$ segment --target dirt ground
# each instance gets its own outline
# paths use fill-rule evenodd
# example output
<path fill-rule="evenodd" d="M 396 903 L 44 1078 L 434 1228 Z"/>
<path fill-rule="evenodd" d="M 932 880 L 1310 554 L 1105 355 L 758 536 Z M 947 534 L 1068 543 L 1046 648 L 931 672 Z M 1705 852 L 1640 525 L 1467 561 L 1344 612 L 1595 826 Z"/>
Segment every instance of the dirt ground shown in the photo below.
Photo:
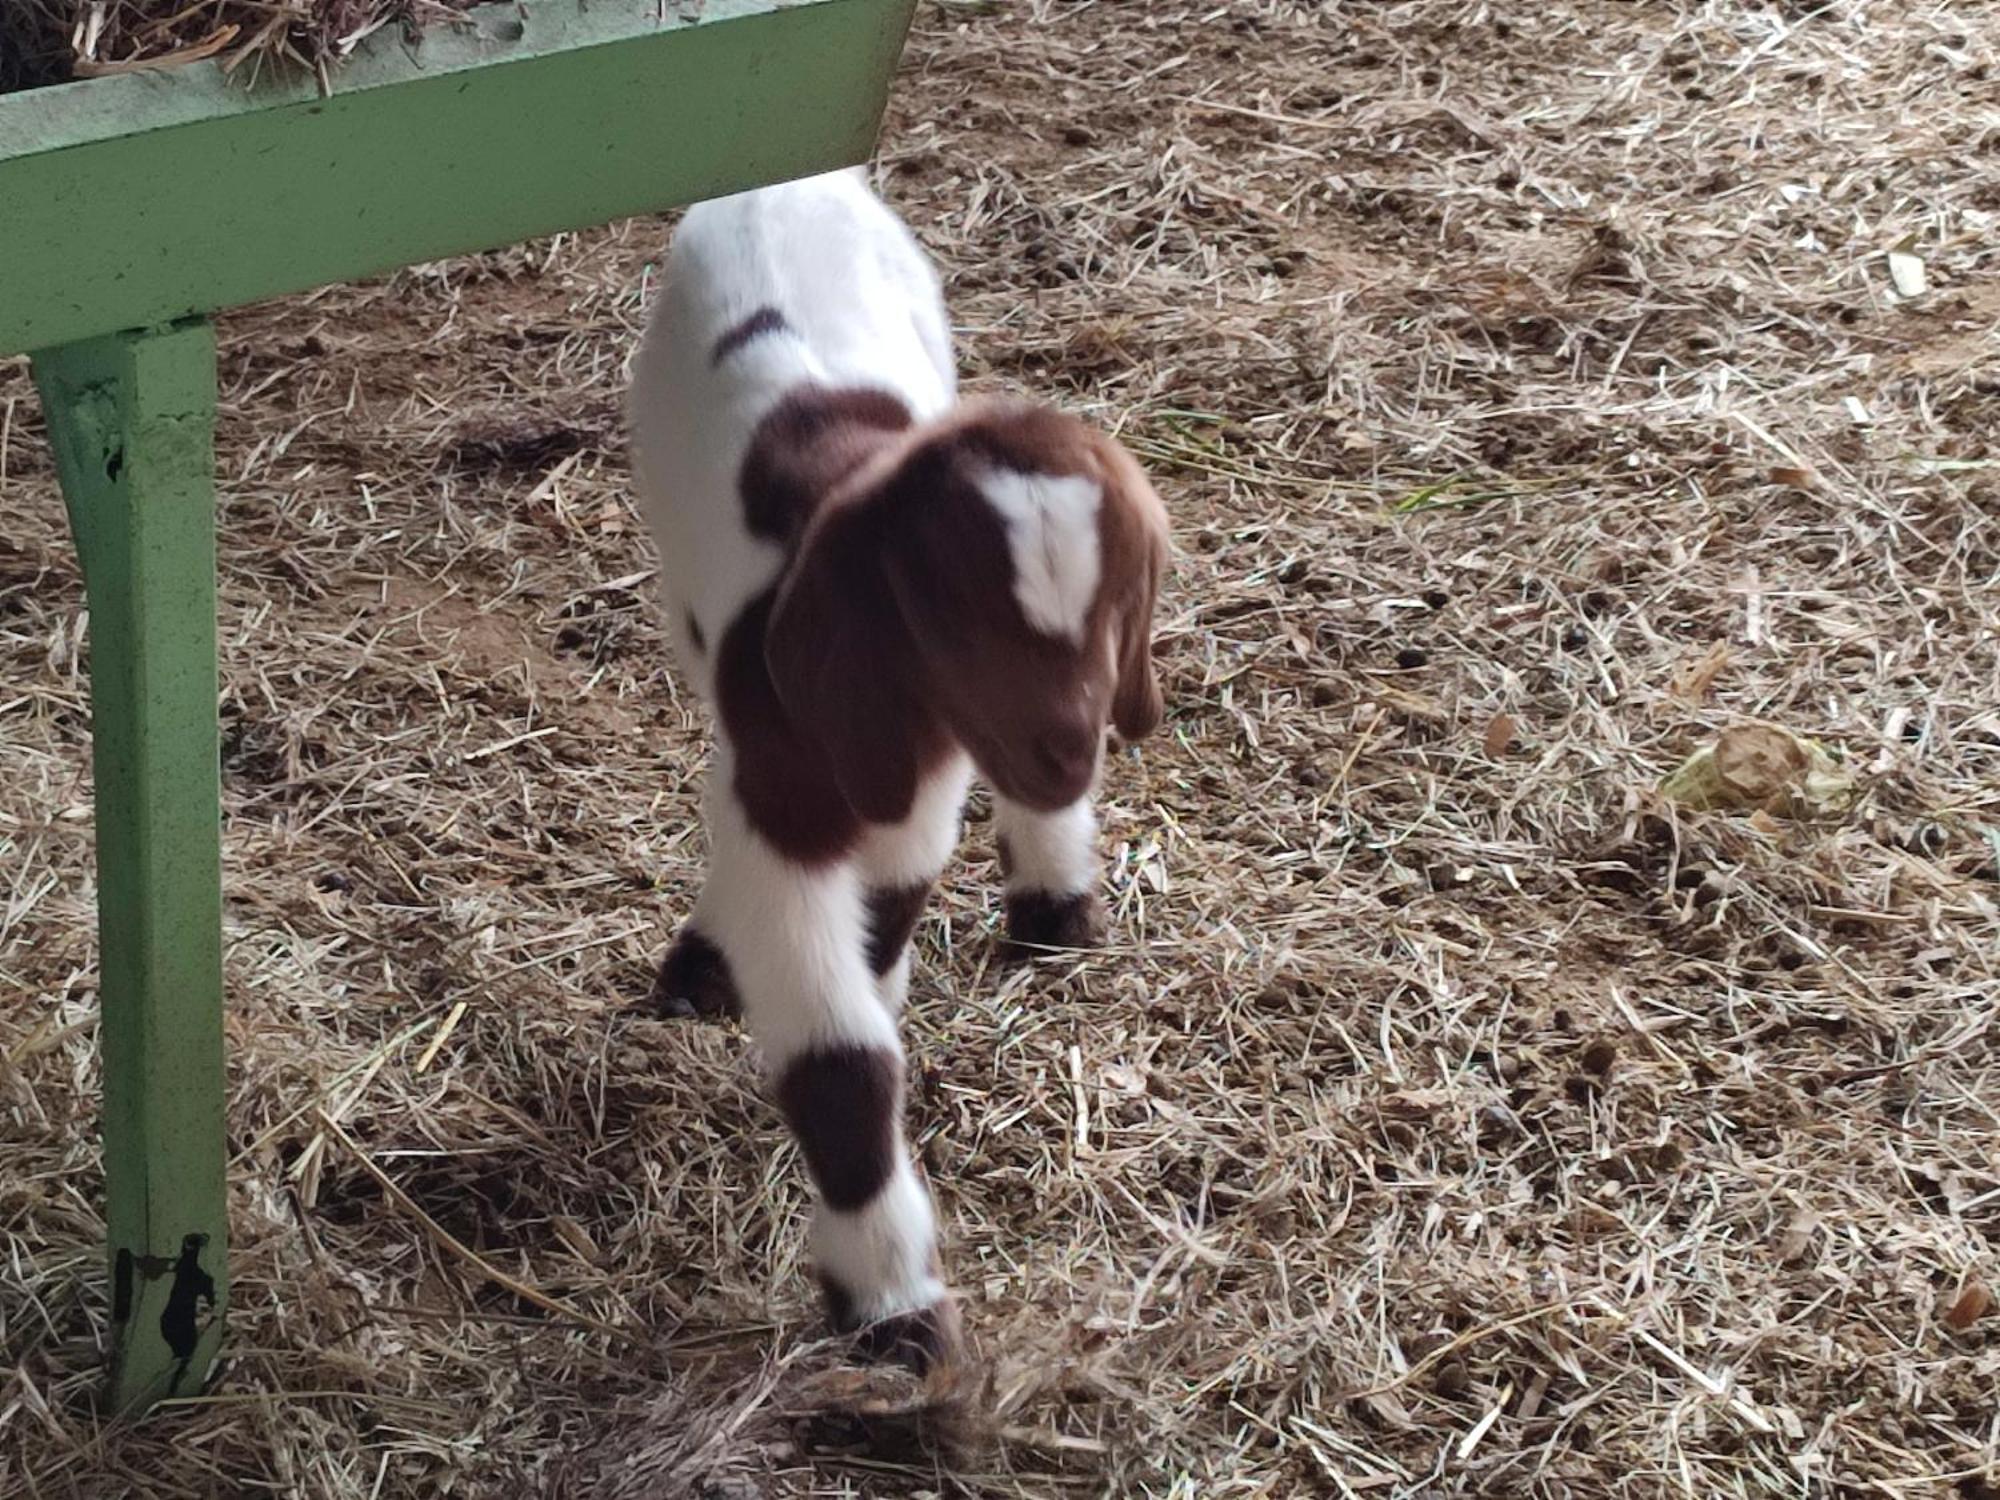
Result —
<path fill-rule="evenodd" d="M 84 600 L 24 365 L 0 364 L 0 1486 L 7 1497 L 1057 1495 L 2000 1496 L 2000 1264 L 2000 8 L 1988 3 L 1516 0 L 1333 4 L 931 0 L 922 7 L 880 156 L 882 185 L 940 256 L 973 388 L 1036 391 L 1118 430 L 1157 476 L 1180 548 L 1159 635 L 1170 723 L 1108 774 L 1113 947 L 1013 970 L 995 962 L 996 872 L 981 823 L 923 927 L 912 1011 L 913 1113 L 982 1364 L 959 1388 L 920 1392 L 848 1367 L 821 1331 L 803 1255 L 803 1185 L 739 1032 L 630 1014 L 697 878 L 705 717 L 668 671 L 618 431 L 621 382 L 666 226 L 637 222 L 289 300 L 223 321 L 221 614 L 236 1295 L 230 1358 L 211 1394 L 136 1430 L 101 1430 L 87 1405 L 103 1334 Z M 1719 730 L 1774 723 L 1827 745 L 1860 801 L 1801 817 L 1676 811 L 1654 788 Z M 546 1314 L 446 1250 L 440 1229 L 591 1322 Z"/>

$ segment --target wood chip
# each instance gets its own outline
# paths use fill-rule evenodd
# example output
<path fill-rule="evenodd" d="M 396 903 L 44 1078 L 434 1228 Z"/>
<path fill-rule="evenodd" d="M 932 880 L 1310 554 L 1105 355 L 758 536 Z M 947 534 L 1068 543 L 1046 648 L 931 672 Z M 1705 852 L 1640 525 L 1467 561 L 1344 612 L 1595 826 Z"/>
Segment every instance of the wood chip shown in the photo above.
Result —
<path fill-rule="evenodd" d="M 1711 694 L 1715 681 L 1731 659 L 1727 642 L 1717 640 L 1712 643 L 1700 656 L 1677 672 L 1670 689 L 1674 697 L 1690 703 L 1703 701 Z"/>
<path fill-rule="evenodd" d="M 1905 249 L 1889 250 L 1887 257 L 1891 280 L 1898 295 L 1906 300 L 1921 297 L 1928 289 L 1928 280 L 1925 262 Z"/>
<path fill-rule="evenodd" d="M 1988 1313 L 1993 1303 L 1992 1294 L 1984 1282 L 1976 1279 L 1967 1282 L 1944 1315 L 1945 1323 L 1955 1331 L 1962 1332 L 1968 1330 Z"/>
<path fill-rule="evenodd" d="M 1780 1237 L 1776 1248 L 1777 1258 L 1781 1264 L 1794 1264 L 1804 1259 L 1812 1243 L 1820 1222 L 1819 1216 L 1810 1209 L 1800 1209 L 1791 1219 Z"/>

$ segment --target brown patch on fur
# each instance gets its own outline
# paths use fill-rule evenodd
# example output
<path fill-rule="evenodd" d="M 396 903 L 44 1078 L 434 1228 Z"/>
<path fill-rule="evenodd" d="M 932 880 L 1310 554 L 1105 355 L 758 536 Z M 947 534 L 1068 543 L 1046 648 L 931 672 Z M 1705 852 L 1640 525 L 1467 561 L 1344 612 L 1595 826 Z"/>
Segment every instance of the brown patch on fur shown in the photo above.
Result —
<path fill-rule="evenodd" d="M 803 1053 L 786 1066 L 776 1088 L 778 1100 L 826 1207 L 850 1213 L 868 1205 L 887 1183 L 895 1168 L 902 1070 L 897 1056 L 880 1048 L 842 1045 Z"/>
<path fill-rule="evenodd" d="M 1168 518 L 1163 504 L 1136 460 L 1122 445 L 1106 435 L 1091 434 L 1104 470 L 1106 500 L 1100 522 L 1103 576 L 1097 603 L 1112 639 L 1117 661 L 1117 683 L 1110 716 L 1120 738 L 1129 744 L 1152 734 L 1164 716 L 1164 699 L 1152 658 L 1154 612 L 1170 554 Z"/>
<path fill-rule="evenodd" d="M 682 927 L 657 971 L 647 1002 L 648 1007 L 662 1018 L 679 1019 L 693 1017 L 732 1019 L 741 1016 L 740 998 L 726 957 L 712 941 L 691 926 Z"/>
<path fill-rule="evenodd" d="M 1005 898 L 1005 920 L 1009 949 L 1017 956 L 1031 956 L 1035 950 L 1054 948 L 1084 948 L 1096 946 L 1104 934 L 1104 913 L 1101 900 L 1095 892 L 1061 895 L 1036 891 L 1010 892 Z"/>
<path fill-rule="evenodd" d="M 789 332 L 791 326 L 779 310 L 769 305 L 757 309 L 722 335 L 713 346 L 710 358 L 712 367 L 720 366 L 729 356 L 755 339 L 770 333 Z"/>
<path fill-rule="evenodd" d="M 816 753 L 812 772 L 834 788 L 847 815 L 885 824 L 899 822 L 911 812 L 918 782 L 950 753 L 950 737 L 916 669 L 909 634 L 884 572 L 896 540 L 897 516 L 872 501 L 842 514 L 842 525 L 814 533 L 771 612 L 764 654 L 774 710 L 781 704 L 788 728 Z M 805 805 L 793 790 L 779 785 L 780 807 Z"/>
<path fill-rule="evenodd" d="M 912 414 L 900 399 L 887 392 L 865 388 L 829 388 L 806 383 L 791 391 L 757 424 L 738 478 L 748 530 L 754 535 L 789 546 L 834 488 L 898 435 L 911 428 Z"/>
<path fill-rule="evenodd" d="M 930 885 L 926 883 L 898 888 L 883 888 L 870 891 L 867 900 L 868 932 L 868 959 L 871 970 L 878 978 L 887 974 L 897 963 L 910 940 L 930 892 Z"/>

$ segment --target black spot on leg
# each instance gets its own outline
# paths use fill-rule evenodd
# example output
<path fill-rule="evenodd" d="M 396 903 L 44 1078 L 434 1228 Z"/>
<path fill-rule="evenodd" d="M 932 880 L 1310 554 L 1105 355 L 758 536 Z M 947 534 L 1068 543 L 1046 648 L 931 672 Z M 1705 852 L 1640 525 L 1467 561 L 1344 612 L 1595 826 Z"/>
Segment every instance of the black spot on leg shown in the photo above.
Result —
<path fill-rule="evenodd" d="M 960 1322 L 955 1305 L 949 1299 L 929 1307 L 891 1317 L 857 1330 L 856 1342 L 867 1358 L 901 1364 L 921 1376 L 955 1361 L 961 1346 Z"/>
<path fill-rule="evenodd" d="M 707 648 L 706 639 L 698 620 L 691 610 L 685 615 L 685 624 L 691 642 L 697 653 L 706 654 Z"/>
<path fill-rule="evenodd" d="M 899 960 L 913 933 L 929 893 L 928 884 L 896 888 L 872 890 L 868 897 L 868 960 L 872 972 L 879 978 L 889 973 Z"/>
<path fill-rule="evenodd" d="M 717 946 L 692 926 L 682 928 L 661 964 L 646 1003 L 655 1014 L 663 1018 L 701 1017 L 711 1019 L 737 1018 L 741 1013 L 740 999 L 726 957 Z"/>
<path fill-rule="evenodd" d="M 853 1332 L 857 1325 L 854 1298 L 844 1285 L 830 1276 L 821 1274 L 820 1283 L 829 1321 L 836 1332 L 847 1333 Z"/>
<path fill-rule="evenodd" d="M 790 1063 L 777 1081 L 777 1100 L 798 1142 L 810 1174 L 827 1208 L 851 1213 L 871 1203 L 894 1173 L 901 1076 L 900 1060 L 890 1051 L 871 1047 L 844 1045 L 805 1052 Z"/>

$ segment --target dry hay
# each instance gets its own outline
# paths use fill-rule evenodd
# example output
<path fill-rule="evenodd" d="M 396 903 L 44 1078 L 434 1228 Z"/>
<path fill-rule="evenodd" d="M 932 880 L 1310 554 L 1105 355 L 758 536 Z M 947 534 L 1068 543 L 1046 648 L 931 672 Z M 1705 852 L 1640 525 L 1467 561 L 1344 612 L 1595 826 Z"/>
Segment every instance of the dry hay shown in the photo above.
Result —
<path fill-rule="evenodd" d="M 248 311 L 223 326 L 223 622 L 237 1313 L 232 1359 L 212 1398 L 137 1433 L 100 1433 L 83 1407 L 101 1339 L 83 601 L 23 371 L 0 383 L 0 755 L 0 1059 L 0 1492 L 41 1496 L 967 1494 L 1994 1495 L 1996 1316 L 1979 1316 L 2000 1230 L 1994 968 L 2000 799 L 2000 266 L 1993 4 L 1162 4 L 936 4 L 923 10 L 883 152 L 886 185 L 944 259 L 974 384 L 1046 390 L 1119 427 L 1159 472 L 1184 549 L 1163 627 L 1171 730 L 1110 774 L 1121 949 L 1010 972 L 990 963 L 995 881 L 982 828 L 921 932 L 914 1113 L 986 1368 L 969 1394 L 880 1389 L 820 1340 L 802 1260 L 802 1189 L 738 1033 L 626 1015 L 697 877 L 702 718 L 666 673 L 620 455 L 616 405 L 661 226 L 625 225 Z M 1663 809 L 1649 789 L 1721 728 L 1769 721 L 1830 747 L 1863 782 L 1860 809 L 1819 823 Z M 621 1333 L 547 1315 L 450 1254 L 362 1162 L 492 1265 Z M 1883 251 L 1908 241 L 1930 290 L 1897 298 Z"/>
<path fill-rule="evenodd" d="M 247 61 L 295 66 L 317 74 L 325 87 L 331 68 L 374 32 L 395 23 L 412 35 L 420 26 L 469 8 L 478 0 L 0 0 L 0 92 L 142 69 L 170 68 L 213 58 L 231 72 Z"/>

